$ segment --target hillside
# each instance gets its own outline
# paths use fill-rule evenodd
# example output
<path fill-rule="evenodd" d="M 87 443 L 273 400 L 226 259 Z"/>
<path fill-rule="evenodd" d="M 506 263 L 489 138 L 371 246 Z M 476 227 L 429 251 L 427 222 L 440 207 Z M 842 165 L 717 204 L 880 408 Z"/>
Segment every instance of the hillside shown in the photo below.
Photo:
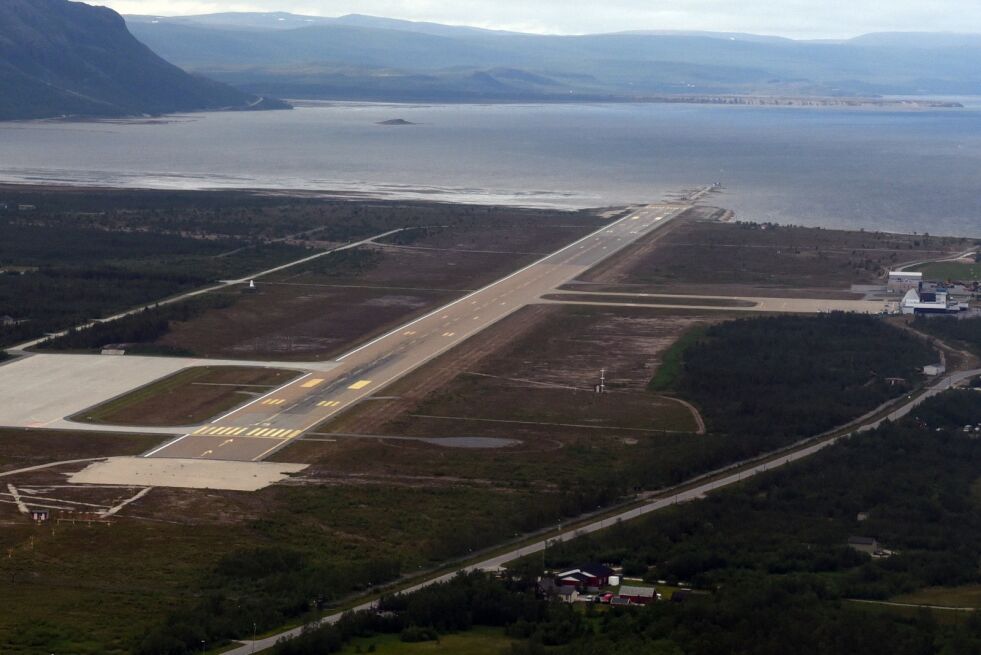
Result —
<path fill-rule="evenodd" d="M 743 34 L 657 31 L 568 36 L 526 34 L 353 15 L 336 18 L 253 13 L 163 18 L 132 16 L 127 19 L 135 35 L 174 62 L 251 92 L 301 98 L 411 100 L 633 99 L 674 94 L 723 94 L 801 96 L 966 95 L 981 93 L 981 37 L 937 34 L 880 34 L 843 41 L 805 41 Z"/>
<path fill-rule="evenodd" d="M 122 18 L 109 9 L 63 0 L 3 0 L 0 4 L 0 120 L 76 116 L 117 116 L 151 114 L 207 109 L 276 107 L 222 83 L 191 75 L 162 59 L 130 34 Z"/>

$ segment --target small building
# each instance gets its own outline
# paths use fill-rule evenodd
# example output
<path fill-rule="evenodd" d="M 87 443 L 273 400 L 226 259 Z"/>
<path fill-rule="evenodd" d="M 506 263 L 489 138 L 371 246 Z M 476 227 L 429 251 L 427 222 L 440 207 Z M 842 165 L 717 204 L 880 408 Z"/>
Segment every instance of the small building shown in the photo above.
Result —
<path fill-rule="evenodd" d="M 545 577 L 540 579 L 537 586 L 539 592 L 542 597 L 553 600 L 557 599 L 566 602 L 573 603 L 580 599 L 580 593 L 576 587 L 559 585 L 553 577 Z"/>
<path fill-rule="evenodd" d="M 20 322 L 8 315 L 0 316 L 0 326 L 6 327 L 16 325 Z"/>
<path fill-rule="evenodd" d="M 929 365 L 923 367 L 923 373 L 928 376 L 939 376 L 945 373 L 946 371 L 945 365 L 941 363 L 937 364 L 933 364 Z"/>
<path fill-rule="evenodd" d="M 656 589 L 652 587 L 644 587 L 629 585 L 620 585 L 616 598 L 628 599 L 629 604 L 638 605 L 646 605 L 654 601 L 657 597 Z"/>
<path fill-rule="evenodd" d="M 575 587 L 559 586 L 555 588 L 554 593 L 556 597 L 564 602 L 571 603 L 577 602 L 580 596 L 579 592 Z"/>
<path fill-rule="evenodd" d="M 876 539 L 870 537 L 856 536 L 851 536 L 847 542 L 848 546 L 857 551 L 865 553 L 873 556 L 877 555 L 882 551 Z"/>
<path fill-rule="evenodd" d="M 37 522 L 45 522 L 49 520 L 50 516 L 48 509 L 43 509 L 31 508 L 30 513 L 31 519 Z"/>
<path fill-rule="evenodd" d="M 923 280 L 923 272 L 890 271 L 888 275 L 887 289 L 891 292 L 903 293 L 911 289 L 918 289 L 920 284 Z"/>

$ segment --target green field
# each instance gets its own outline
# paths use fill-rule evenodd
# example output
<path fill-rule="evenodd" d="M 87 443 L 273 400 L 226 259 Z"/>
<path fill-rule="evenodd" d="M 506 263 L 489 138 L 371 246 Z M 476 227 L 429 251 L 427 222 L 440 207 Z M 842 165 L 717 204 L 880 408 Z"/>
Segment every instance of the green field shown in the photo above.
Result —
<path fill-rule="evenodd" d="M 923 272 L 926 279 L 941 281 L 953 280 L 965 282 L 981 280 L 981 263 L 939 262 L 935 262 L 916 267 L 914 270 Z"/>

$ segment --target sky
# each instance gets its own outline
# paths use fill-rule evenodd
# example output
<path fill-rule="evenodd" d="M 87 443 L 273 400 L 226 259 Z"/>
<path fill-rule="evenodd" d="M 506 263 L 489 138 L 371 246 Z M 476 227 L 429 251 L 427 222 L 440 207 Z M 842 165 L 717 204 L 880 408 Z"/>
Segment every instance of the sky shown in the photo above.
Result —
<path fill-rule="evenodd" d="M 538 33 L 574 34 L 632 30 L 697 30 L 743 32 L 803 38 L 843 38 L 871 32 L 896 31 L 928 31 L 981 32 L 981 3 L 976 0 L 603 0 L 439 0 L 86 0 L 91 3 L 108 5 L 121 13 L 138 14 L 183 15 L 232 11 L 280 11 L 321 16 L 337 16 L 353 13 Z"/>

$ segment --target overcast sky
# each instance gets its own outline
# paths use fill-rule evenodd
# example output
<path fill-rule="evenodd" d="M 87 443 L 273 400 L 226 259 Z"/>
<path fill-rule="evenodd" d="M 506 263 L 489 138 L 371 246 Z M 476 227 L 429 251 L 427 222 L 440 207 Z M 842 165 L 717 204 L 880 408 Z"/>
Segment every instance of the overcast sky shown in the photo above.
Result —
<path fill-rule="evenodd" d="M 336 16 L 352 13 L 544 33 L 580 33 L 651 29 L 735 31 L 809 38 L 838 38 L 879 31 L 936 31 L 981 32 L 981 3 L 977 0 L 602 0 L 411 0 L 87 0 L 92 3 L 107 5 L 122 13 L 180 15 L 229 11 L 284 11 L 323 16 Z"/>

